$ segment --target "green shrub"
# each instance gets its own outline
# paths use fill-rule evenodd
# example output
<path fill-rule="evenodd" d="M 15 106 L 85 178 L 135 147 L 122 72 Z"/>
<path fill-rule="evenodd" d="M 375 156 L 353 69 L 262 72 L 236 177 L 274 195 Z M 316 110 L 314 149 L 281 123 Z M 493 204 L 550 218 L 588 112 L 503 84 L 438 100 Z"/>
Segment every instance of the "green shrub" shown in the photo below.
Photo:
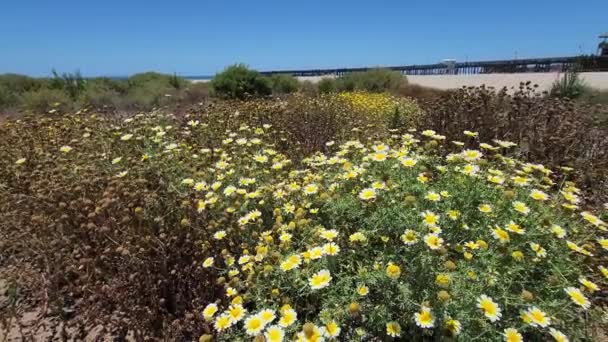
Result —
<path fill-rule="evenodd" d="M 210 95 L 209 82 L 196 82 L 194 83 L 190 83 L 183 92 L 181 96 L 182 100 L 185 104 L 193 104 L 202 102 L 209 99 Z"/>
<path fill-rule="evenodd" d="M 37 79 L 23 75 L 13 74 L 2 74 L 0 77 L 0 110 L 4 110 L 18 106 L 20 97 L 23 93 L 39 89 L 45 84 L 44 80 Z"/>
<path fill-rule="evenodd" d="M 140 87 L 151 87 L 180 89 L 187 85 L 188 81 L 175 75 L 171 75 L 163 74 L 155 72 L 147 72 L 143 73 L 135 74 L 129 77 L 127 81 L 130 89 Z"/>
<path fill-rule="evenodd" d="M 372 92 L 390 92 L 395 93 L 399 90 L 401 86 L 407 82 L 406 78 L 397 71 L 393 71 L 384 69 L 373 69 L 369 71 L 348 73 L 338 78 L 339 88 L 340 91 L 354 91 L 358 90 Z"/>
<path fill-rule="evenodd" d="M 25 92 L 20 97 L 19 102 L 22 109 L 28 112 L 37 113 L 44 113 L 52 109 L 59 109 L 64 110 L 70 107 L 72 101 L 69 95 L 64 90 L 43 88 L 42 89 Z"/>
<path fill-rule="evenodd" d="M 587 92 L 583 94 L 579 97 L 579 100 L 586 103 L 595 104 L 599 104 L 608 105 L 608 90 L 602 90 L 592 89 Z"/>
<path fill-rule="evenodd" d="M 260 75 L 257 71 L 250 69 L 245 64 L 236 64 L 226 68 L 224 71 L 218 74 L 211 80 L 210 84 L 216 95 L 223 98 L 240 99 L 244 99 L 250 97 L 268 96 L 271 92 L 271 87 L 268 79 Z"/>
<path fill-rule="evenodd" d="M 0 86 L 5 88 L 7 91 L 12 93 L 16 95 L 24 93 L 24 92 L 38 89 L 45 83 L 42 79 L 37 79 L 23 75 L 15 74 L 2 74 L 0 77 Z"/>
<path fill-rule="evenodd" d="M 300 84 L 297 78 L 293 76 L 285 74 L 277 74 L 268 77 L 271 87 L 273 94 L 287 94 L 295 92 L 300 88 Z"/>
<path fill-rule="evenodd" d="M 554 82 L 550 90 L 550 94 L 554 97 L 569 98 L 574 99 L 579 97 L 590 91 L 589 87 L 585 83 L 580 77 L 580 75 L 577 71 L 573 70 L 565 72 L 563 76 Z"/>
<path fill-rule="evenodd" d="M 122 102 L 124 109 L 129 110 L 147 110 L 165 105 L 174 101 L 179 90 L 188 86 L 188 81 L 173 75 L 167 75 L 154 72 L 147 72 L 133 75 L 127 80 L 128 88 Z"/>
<path fill-rule="evenodd" d="M 300 82 L 300 92 L 301 92 L 308 95 L 316 95 L 320 92 L 319 89 L 318 85 L 314 83 L 309 80 L 305 80 Z"/>
<path fill-rule="evenodd" d="M 116 108 L 120 107 L 126 88 L 126 84 L 121 82 L 105 78 L 98 78 L 88 82 L 80 99 L 80 104 L 83 106 L 91 106 L 95 108 Z"/>
<path fill-rule="evenodd" d="M 408 97 L 421 100 L 429 100 L 437 97 L 442 95 L 446 91 L 434 88 L 427 87 L 415 84 L 411 84 L 407 83 L 409 84 L 404 84 L 399 88 L 398 93 L 401 96 Z"/>
<path fill-rule="evenodd" d="M 0 84 L 0 111 L 14 106 L 17 104 L 18 100 L 18 96 L 13 92 L 6 86 L 2 84 Z"/>
<path fill-rule="evenodd" d="M 323 94 L 327 94 L 337 92 L 338 90 L 338 83 L 336 79 L 327 77 L 326 78 L 322 78 L 318 83 L 317 85 L 319 93 Z"/>

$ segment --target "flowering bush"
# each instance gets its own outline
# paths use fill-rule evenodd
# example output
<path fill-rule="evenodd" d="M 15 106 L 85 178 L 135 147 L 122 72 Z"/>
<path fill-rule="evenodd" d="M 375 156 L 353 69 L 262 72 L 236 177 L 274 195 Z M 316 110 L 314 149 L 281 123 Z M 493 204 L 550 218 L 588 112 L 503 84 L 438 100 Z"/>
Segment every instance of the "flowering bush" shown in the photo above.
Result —
<path fill-rule="evenodd" d="M 226 292 L 209 305 L 206 317 L 221 339 L 232 340 L 248 335 L 253 337 L 276 330 L 278 336 L 293 336 L 302 341 L 338 338 L 357 340 L 374 336 L 383 338 L 398 337 L 409 339 L 425 336 L 460 336 L 465 340 L 482 337 L 486 340 L 526 337 L 540 339 L 565 336 L 582 339 L 586 319 L 581 314 L 590 310 L 593 294 L 608 275 L 606 268 L 590 270 L 584 264 L 608 242 L 600 237 L 607 224 L 589 212 L 577 213 L 578 189 L 570 183 L 556 193 L 549 192 L 551 171 L 540 165 L 526 164 L 495 154 L 496 162 L 490 162 L 480 150 L 466 150 L 443 158 L 423 149 L 414 135 L 407 135 L 368 145 L 355 141 L 348 142 L 328 156 L 319 154 L 305 160 L 307 170 L 277 173 L 262 200 L 236 214 L 233 222 L 207 245 L 207 265 L 226 279 Z M 228 197 L 214 203 L 214 211 L 231 211 L 234 199 Z M 435 142 L 443 138 L 426 130 L 423 139 Z M 229 248 L 233 238 L 237 238 L 239 248 Z M 254 179 L 265 173 L 266 167 L 261 167 Z M 507 148 L 512 144 L 499 142 Z"/>
<path fill-rule="evenodd" d="M 352 106 L 353 110 L 373 116 L 381 120 L 389 120 L 396 111 L 404 120 L 399 124 L 402 126 L 412 127 L 416 125 L 423 114 L 422 109 L 418 106 L 417 102 L 411 99 L 391 95 L 387 93 L 372 93 L 359 91 L 357 92 L 342 92 L 338 96 Z"/>
<path fill-rule="evenodd" d="M 401 134 L 390 132 L 376 138 L 345 139 L 343 143 L 324 142 L 324 152 L 312 152 L 300 160 L 292 160 L 276 146 L 288 132 L 276 131 L 272 124 L 243 123 L 243 114 L 235 112 L 223 120 L 207 120 L 208 116 L 194 114 L 183 118 L 157 113 L 139 114 L 125 119 L 105 118 L 84 112 L 52 119 L 9 121 L 1 127 L 0 154 L 0 254 L 4 263 L 14 272 L 10 278 L 34 304 L 46 301 L 52 313 L 76 312 L 76 334 L 101 324 L 105 332 L 124 337 L 129 331 L 138 338 L 165 337 L 172 339 L 284 341 L 424 339 L 459 338 L 463 340 L 582 339 L 592 335 L 591 327 L 599 322 L 598 294 L 608 283 L 608 270 L 601 265 L 608 246 L 606 218 L 578 208 L 582 199 L 576 186 L 540 164 L 523 163 L 508 156 L 515 144 L 500 140 L 465 149 L 455 140 L 456 153 L 443 154 L 445 137 L 431 130 Z M 35 269 L 37 286 L 30 286 L 20 269 Z M 365 133 L 365 126 L 352 134 Z"/>
<path fill-rule="evenodd" d="M 519 145 L 518 153 L 520 158 L 545 165 L 552 168 L 566 167 L 573 168 L 579 185 L 589 195 L 586 200 L 602 203 L 608 202 L 608 123 L 608 106 L 593 106 L 582 102 L 578 102 L 546 96 L 542 96 L 528 81 L 513 92 L 508 92 L 506 88 L 499 90 L 483 87 L 467 88 L 446 92 L 437 98 L 421 102 L 425 112 L 422 122 L 422 126 L 441 132 L 450 140 L 458 139 L 464 130 L 473 130 L 479 132 L 478 137 L 467 137 L 464 142 L 474 144 L 495 139 L 507 139 Z"/>

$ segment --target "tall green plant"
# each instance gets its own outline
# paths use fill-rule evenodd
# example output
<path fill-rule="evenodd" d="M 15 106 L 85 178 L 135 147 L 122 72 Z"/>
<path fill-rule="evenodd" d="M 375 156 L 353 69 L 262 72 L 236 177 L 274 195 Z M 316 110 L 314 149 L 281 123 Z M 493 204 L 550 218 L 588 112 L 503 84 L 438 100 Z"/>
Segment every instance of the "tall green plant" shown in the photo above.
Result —
<path fill-rule="evenodd" d="M 589 88 L 581 78 L 580 74 L 576 68 L 572 68 L 574 69 L 569 70 L 564 73 L 563 77 L 555 81 L 552 86 L 550 92 L 551 96 L 563 98 L 570 98 L 574 99 L 579 97 L 589 92 Z"/>
<path fill-rule="evenodd" d="M 56 89 L 65 91 L 69 96 L 72 100 L 76 100 L 83 92 L 85 90 L 86 82 L 85 78 L 81 74 L 78 70 L 73 73 L 66 73 L 58 74 L 54 68 L 52 71 L 53 76 L 50 82 L 52 89 Z"/>

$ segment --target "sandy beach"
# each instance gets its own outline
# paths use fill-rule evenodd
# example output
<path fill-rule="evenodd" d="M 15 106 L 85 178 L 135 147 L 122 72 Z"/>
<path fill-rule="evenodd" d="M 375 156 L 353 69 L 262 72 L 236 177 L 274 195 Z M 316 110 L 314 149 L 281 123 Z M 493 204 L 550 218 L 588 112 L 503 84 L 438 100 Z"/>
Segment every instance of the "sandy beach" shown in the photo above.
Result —
<path fill-rule="evenodd" d="M 552 73 L 519 73 L 485 74 L 453 75 L 408 75 L 407 78 L 410 83 L 440 89 L 452 89 L 464 86 L 477 86 L 484 85 L 497 88 L 508 87 L 517 87 L 522 82 L 530 81 L 534 84 L 538 85 L 539 90 L 548 90 L 555 81 L 563 75 L 562 73 L 550 72 Z M 608 90 L 608 72 L 586 72 L 580 74 L 582 78 L 586 83 L 590 87 L 601 90 Z M 331 75 L 327 76 L 315 76 L 297 77 L 302 81 L 310 81 L 314 83 L 318 82 L 324 78 L 333 78 L 336 76 Z M 191 80 L 194 82 L 206 82 L 209 80 Z"/>

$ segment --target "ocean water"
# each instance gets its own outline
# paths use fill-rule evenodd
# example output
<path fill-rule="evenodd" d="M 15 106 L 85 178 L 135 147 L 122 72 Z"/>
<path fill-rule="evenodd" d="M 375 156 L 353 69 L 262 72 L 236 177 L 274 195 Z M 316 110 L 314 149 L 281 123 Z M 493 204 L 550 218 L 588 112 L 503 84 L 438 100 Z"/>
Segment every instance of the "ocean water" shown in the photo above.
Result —
<path fill-rule="evenodd" d="M 200 76 L 181 76 L 184 78 L 190 80 L 210 80 L 214 77 L 212 76 L 207 75 L 204 75 Z"/>

